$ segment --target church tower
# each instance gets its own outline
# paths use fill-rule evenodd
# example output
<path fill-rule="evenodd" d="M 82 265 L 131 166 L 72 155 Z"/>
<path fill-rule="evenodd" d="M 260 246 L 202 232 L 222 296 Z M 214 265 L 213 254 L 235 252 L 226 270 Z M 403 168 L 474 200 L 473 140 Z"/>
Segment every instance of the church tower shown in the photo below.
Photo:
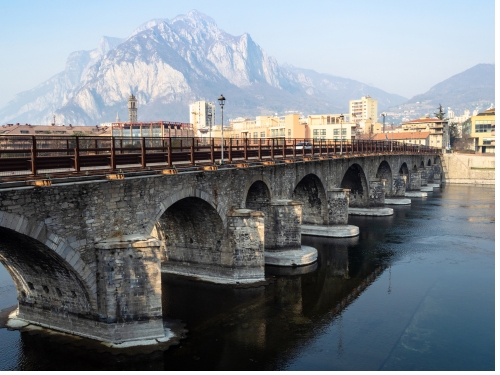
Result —
<path fill-rule="evenodd" d="M 132 123 L 136 123 L 137 121 L 137 100 L 133 94 L 131 94 L 128 100 L 128 121 Z"/>

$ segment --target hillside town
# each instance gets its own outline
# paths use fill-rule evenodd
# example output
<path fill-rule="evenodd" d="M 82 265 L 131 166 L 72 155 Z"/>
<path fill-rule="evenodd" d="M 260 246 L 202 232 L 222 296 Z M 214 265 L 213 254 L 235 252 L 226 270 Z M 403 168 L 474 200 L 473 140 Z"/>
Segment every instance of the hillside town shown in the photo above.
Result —
<path fill-rule="evenodd" d="M 181 137 L 255 139 L 278 138 L 311 140 L 318 141 L 330 139 L 346 141 L 363 140 L 392 141 L 439 148 L 446 150 L 456 150 L 490 154 L 495 153 L 495 109 L 490 108 L 480 113 L 467 110 L 461 115 L 456 115 L 450 107 L 445 115 L 441 106 L 436 109 L 435 117 L 427 116 L 407 120 L 398 125 L 385 124 L 386 112 L 378 113 L 378 101 L 368 95 L 349 101 L 347 113 L 329 113 L 305 115 L 291 111 L 283 115 L 258 116 L 254 118 L 240 117 L 230 119 L 228 124 L 223 127 L 217 123 L 216 105 L 207 101 L 197 101 L 189 105 L 190 123 L 165 121 L 138 120 L 138 106 L 136 97 L 132 94 L 128 100 L 128 121 L 121 122 L 118 114 L 114 122 L 102 123 L 93 127 L 61 124 L 57 124 L 55 115 L 51 125 L 15 124 L 8 124 L 0 126 L 0 135 L 103 136 L 128 137 Z"/>

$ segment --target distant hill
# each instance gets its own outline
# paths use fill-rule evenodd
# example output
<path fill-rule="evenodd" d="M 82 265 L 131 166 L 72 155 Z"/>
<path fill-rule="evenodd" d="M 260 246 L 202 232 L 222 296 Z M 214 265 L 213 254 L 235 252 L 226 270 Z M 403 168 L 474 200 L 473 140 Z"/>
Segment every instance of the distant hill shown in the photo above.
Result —
<path fill-rule="evenodd" d="M 68 58 L 66 69 L 33 89 L 16 95 L 0 112 L 0 123 L 18 123 L 46 124 L 51 122 L 54 112 L 57 124 L 91 125 L 101 122 L 114 121 L 117 113 L 123 121 L 127 119 L 127 98 L 132 92 L 138 99 L 138 121 L 158 120 L 189 121 L 189 103 L 198 100 L 215 101 L 222 92 L 226 98 L 225 118 L 244 116 L 249 117 L 260 115 L 298 111 L 306 114 L 347 112 L 349 100 L 356 99 L 367 94 L 379 100 L 379 109 L 404 102 L 405 98 L 353 80 L 279 64 L 246 34 L 234 36 L 219 29 L 213 19 L 195 10 L 170 20 L 162 19 L 152 20 L 139 27 L 126 39 L 104 37 L 96 50 L 74 52 Z"/>
<path fill-rule="evenodd" d="M 388 111 L 399 112 L 413 110 L 413 118 L 436 112 L 437 107 L 441 104 L 445 110 L 449 107 L 454 111 L 456 115 L 462 114 L 464 110 L 468 109 L 472 112 L 475 108 L 481 111 L 489 108 L 492 103 L 495 103 L 495 64 L 479 64 L 475 66 L 451 77 L 431 87 L 429 91 L 415 96 L 398 106 L 390 107 Z"/>

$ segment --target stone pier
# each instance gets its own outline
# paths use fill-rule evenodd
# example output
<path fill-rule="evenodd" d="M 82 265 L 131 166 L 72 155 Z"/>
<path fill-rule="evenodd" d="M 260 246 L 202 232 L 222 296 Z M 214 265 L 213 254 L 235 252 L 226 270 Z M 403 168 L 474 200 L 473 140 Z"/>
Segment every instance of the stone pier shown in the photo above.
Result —
<path fill-rule="evenodd" d="M 420 170 L 421 176 L 421 186 L 427 186 L 428 181 L 427 170 L 425 168 L 421 168 Z"/>
<path fill-rule="evenodd" d="M 302 234 L 309 235 L 327 237 L 351 237 L 359 235 L 359 227 L 352 225 L 348 225 L 349 203 L 349 197 L 350 189 L 336 188 L 332 188 L 327 192 L 328 200 L 328 223 L 325 225 L 302 225 Z"/>
<path fill-rule="evenodd" d="M 410 173 L 410 183 L 408 188 L 407 189 L 407 190 L 414 191 L 420 191 L 421 185 L 421 173 L 418 171 L 413 171 L 411 172 Z"/>
<path fill-rule="evenodd" d="M 266 226 L 265 251 L 265 263 L 269 265 L 284 266 L 298 266 L 312 263 L 317 260 L 317 250 L 311 247 L 301 245 L 302 203 L 296 201 L 283 199 L 279 199 L 270 202 L 268 211 L 269 215 L 266 220 L 270 220 Z"/>
<path fill-rule="evenodd" d="M 385 186 L 386 179 L 374 179 L 370 181 L 369 207 L 379 207 L 384 206 L 385 196 Z"/>
<path fill-rule="evenodd" d="M 392 197 L 403 197 L 405 196 L 406 188 L 406 181 L 404 176 L 400 175 L 396 175 L 393 179 L 393 193 Z"/>
<path fill-rule="evenodd" d="M 184 242 L 179 241 L 173 242 L 171 232 L 167 232 L 167 240 L 163 242 L 164 250 L 164 260 L 162 264 L 162 272 L 195 277 L 199 279 L 219 283 L 249 283 L 264 280 L 264 213 L 247 209 L 238 209 L 227 213 L 227 219 L 226 236 L 219 237 L 217 233 L 206 233 L 205 243 L 196 243 L 190 239 Z"/>
<path fill-rule="evenodd" d="M 426 167 L 425 167 L 427 174 L 427 182 L 429 183 L 433 183 L 434 181 L 434 170 L 432 166 L 428 166 Z"/>

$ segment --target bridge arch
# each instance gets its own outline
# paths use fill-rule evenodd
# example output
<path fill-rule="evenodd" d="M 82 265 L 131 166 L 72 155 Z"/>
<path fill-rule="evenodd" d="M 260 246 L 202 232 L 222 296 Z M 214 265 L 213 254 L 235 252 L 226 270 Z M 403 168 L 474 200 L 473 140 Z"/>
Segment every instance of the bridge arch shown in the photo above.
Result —
<path fill-rule="evenodd" d="M 393 187 L 393 179 L 392 172 L 391 168 L 389 164 L 386 160 L 383 160 L 380 164 L 377 170 L 376 177 L 379 178 L 384 179 L 386 180 L 384 189 L 385 191 L 385 195 L 389 197 L 392 193 Z"/>
<path fill-rule="evenodd" d="M 169 196 L 161 202 L 159 203 L 155 213 L 151 219 L 145 230 L 147 234 L 154 235 L 156 225 L 168 208 L 177 202 L 185 198 L 196 197 L 204 201 L 213 207 L 217 212 L 221 218 L 225 227 L 227 223 L 226 215 L 229 208 L 225 204 L 217 202 L 217 201 L 213 195 L 199 189 L 193 188 L 192 187 L 183 189 Z"/>
<path fill-rule="evenodd" d="M 47 308 L 63 312 L 94 315 L 97 310 L 96 281 L 95 273 L 91 269 L 82 259 L 79 252 L 65 239 L 50 231 L 44 222 L 29 220 L 24 216 L 2 211 L 0 215 L 0 261 L 5 267 L 11 276 L 16 286 L 20 305 L 36 308 Z"/>
<path fill-rule="evenodd" d="M 165 261 L 177 261 L 181 262 L 196 259 L 196 263 L 209 263 L 213 262 L 220 263 L 220 259 L 222 254 L 224 237 L 224 225 L 222 219 L 214 207 L 206 201 L 197 197 L 186 197 L 177 201 L 169 207 L 160 218 L 155 228 L 156 237 L 164 242 L 166 253 Z"/>
<path fill-rule="evenodd" d="M 249 201 L 253 201 L 256 197 L 251 195 L 249 200 L 249 194 L 255 194 L 258 193 L 252 189 L 257 189 L 261 192 L 257 194 L 261 197 L 264 193 L 268 195 L 268 199 L 271 200 L 272 198 L 272 191 L 271 187 L 272 185 L 268 179 L 264 176 L 255 176 L 249 180 L 245 187 L 243 194 L 243 199 L 241 203 L 241 207 L 252 209 L 256 209 L 250 207 L 247 205 Z M 267 189 L 267 194 L 262 192 Z"/>
<path fill-rule="evenodd" d="M 349 207 L 367 207 L 369 202 L 369 194 L 368 185 L 365 173 L 362 167 L 358 163 L 353 163 L 348 167 L 343 176 L 340 187 L 346 189 L 350 189 L 350 194 Z"/>
<path fill-rule="evenodd" d="M 310 173 L 303 177 L 296 186 L 292 194 L 292 199 L 303 203 L 302 208 L 302 222 L 305 224 L 323 224 L 327 221 L 328 213 L 328 205 L 325 187 L 320 179 L 317 175 Z"/>
<path fill-rule="evenodd" d="M 255 180 L 251 185 L 246 191 L 246 195 L 245 200 L 243 207 L 254 210 L 264 212 L 267 216 L 267 210 L 269 206 L 271 199 L 271 192 L 268 184 L 267 184 L 262 180 Z"/>

